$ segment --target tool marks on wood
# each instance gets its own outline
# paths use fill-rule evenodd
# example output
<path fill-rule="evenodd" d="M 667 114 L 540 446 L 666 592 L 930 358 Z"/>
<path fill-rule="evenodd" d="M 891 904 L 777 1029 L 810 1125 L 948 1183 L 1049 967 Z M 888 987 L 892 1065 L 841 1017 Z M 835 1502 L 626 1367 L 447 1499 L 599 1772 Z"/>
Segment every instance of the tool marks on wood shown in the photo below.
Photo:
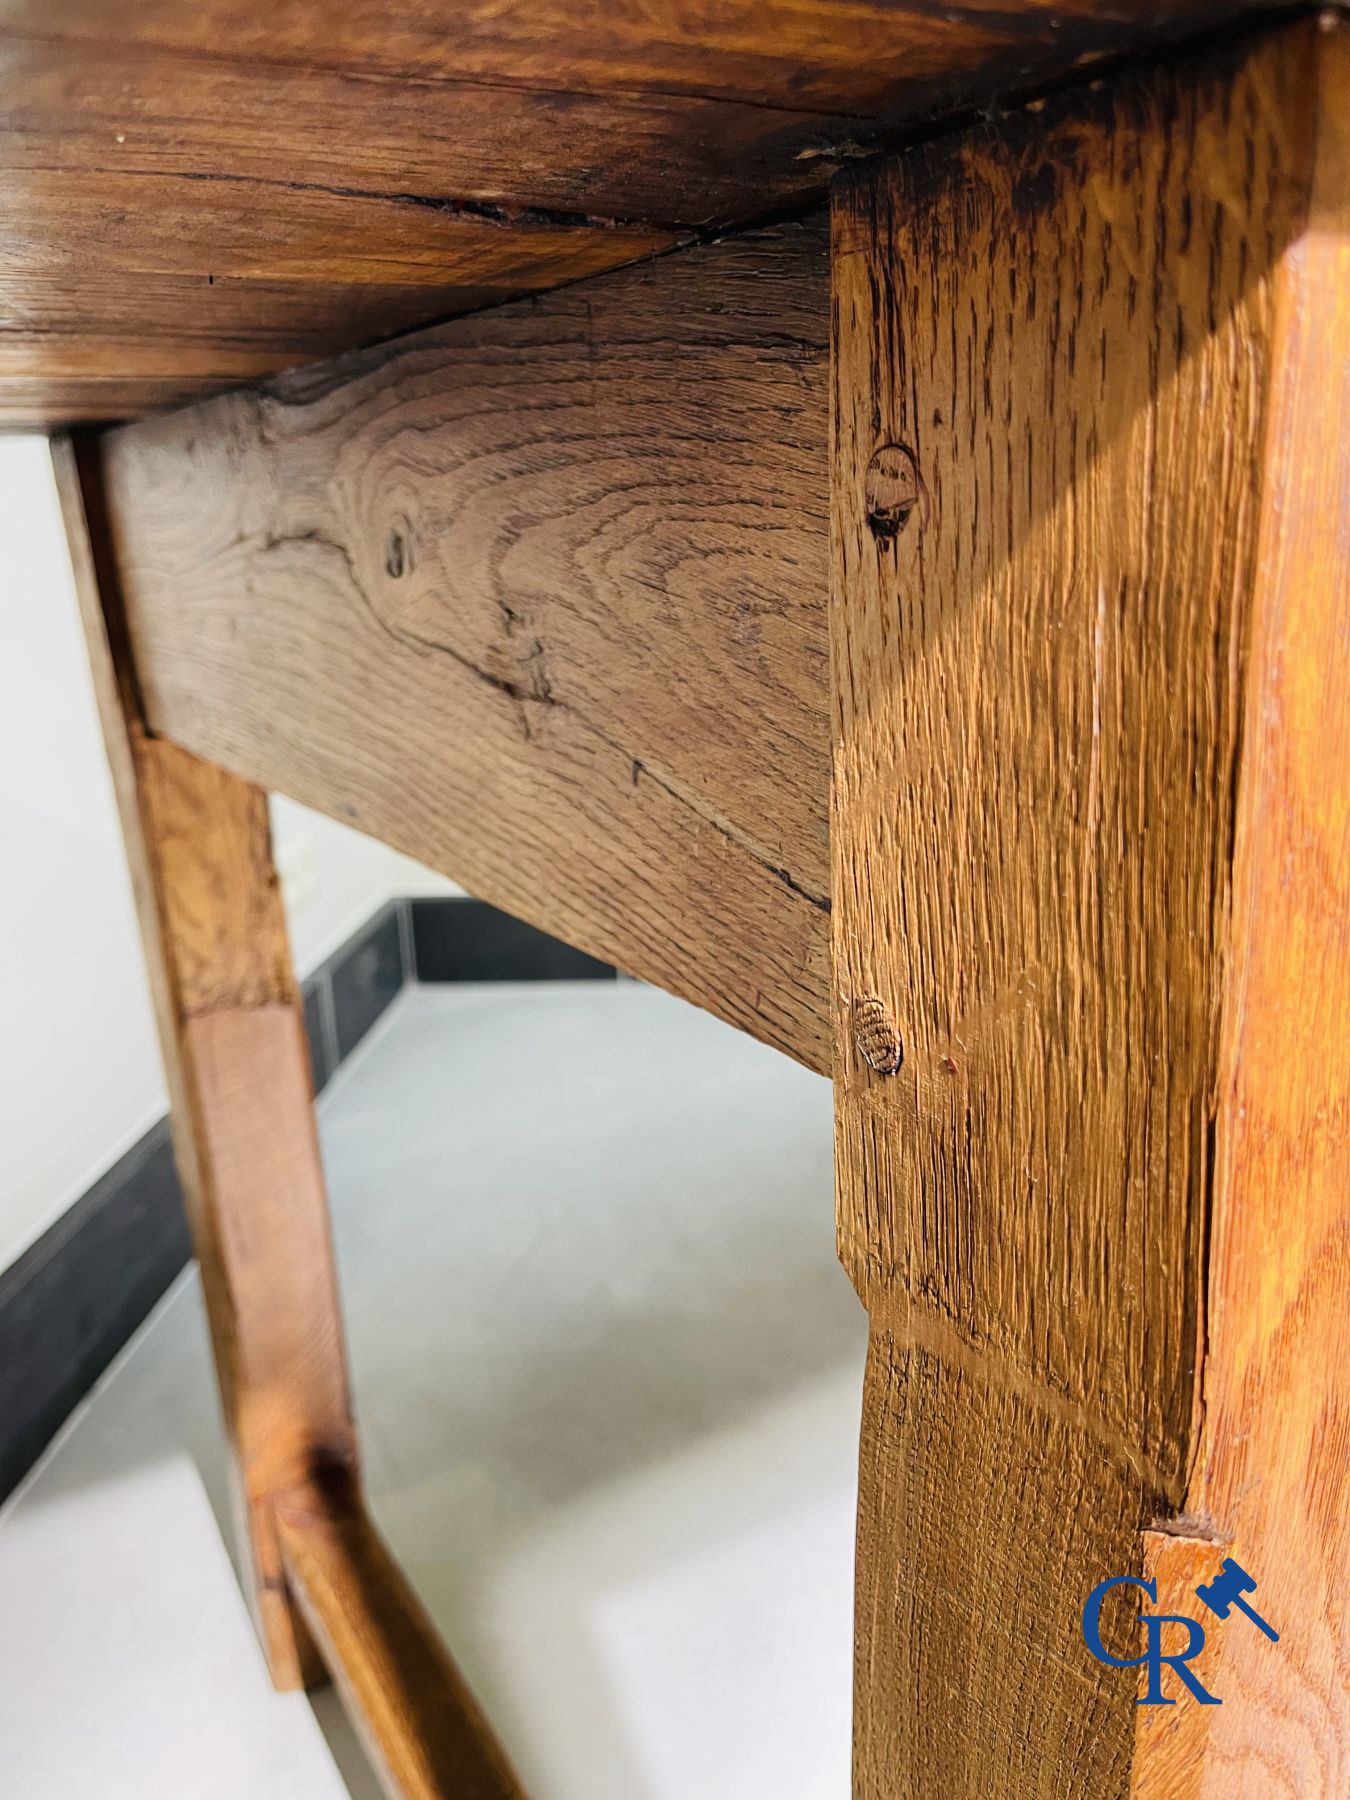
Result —
<path fill-rule="evenodd" d="M 1224 1626 L 1222 1705 L 1212 1721 L 1200 1800 L 1332 1800 L 1350 1790 L 1350 1136 L 1350 564 L 1350 27 L 1340 23 L 1321 33 L 1296 110 L 1301 156 L 1286 167 L 1307 182 L 1307 219 L 1276 271 L 1268 420 L 1260 471 L 1260 527 L 1237 828 L 1219 1116 L 1201 1453 L 1188 1504 L 1205 1515 L 1260 1585 L 1259 1605 L 1281 1632 L 1278 1646 L 1241 1620 Z"/>
<path fill-rule="evenodd" d="M 1274 309 L 1271 275 L 1299 228 L 1311 25 L 1224 52 L 1122 77 L 849 176 L 834 211 L 834 938 L 839 1027 L 837 1172 L 841 1253 L 872 1316 L 860 1501 L 855 1783 L 863 1800 L 1126 1794 L 1134 1756 L 1134 1685 L 1088 1658 L 1078 1624 L 1091 1585 L 1141 1568 L 1143 1527 L 1182 1508 L 1196 1448 L 1220 1026 Z M 904 1066 L 882 1075 L 855 1046 L 852 1009 L 863 995 L 881 1002 L 904 1043 Z"/>

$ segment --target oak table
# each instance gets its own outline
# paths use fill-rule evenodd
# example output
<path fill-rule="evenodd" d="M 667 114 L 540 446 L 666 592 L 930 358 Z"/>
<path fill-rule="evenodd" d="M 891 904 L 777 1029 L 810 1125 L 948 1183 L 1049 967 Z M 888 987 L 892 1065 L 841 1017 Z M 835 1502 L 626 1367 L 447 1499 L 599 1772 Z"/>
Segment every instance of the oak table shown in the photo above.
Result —
<path fill-rule="evenodd" d="M 510 1763 L 364 1512 L 303 1029 L 269 845 L 264 789 L 277 789 L 412 853 L 484 897 L 834 1076 L 839 1249 L 871 1321 L 861 1428 L 854 1791 L 859 1800 L 1344 1800 L 1350 1793 L 1350 1057 L 1350 30 L 1335 17 L 1174 0 L 974 1 L 392 0 L 392 4 L 11 0 L 2 11 L 0 419 L 49 430 L 139 900 L 265 1655 L 278 1686 L 335 1678 L 393 1795 L 422 1800 L 519 1794 Z M 1280 1639 L 1211 1619 L 1203 1669 L 1222 1706 L 1136 1707 L 1137 1677 L 1090 1655 L 1080 1615 L 1096 1582 L 1134 1575 L 1175 1615 L 1230 1554 L 1255 1575 Z M 1103 1626 L 1133 1656 L 1138 1591 Z"/>

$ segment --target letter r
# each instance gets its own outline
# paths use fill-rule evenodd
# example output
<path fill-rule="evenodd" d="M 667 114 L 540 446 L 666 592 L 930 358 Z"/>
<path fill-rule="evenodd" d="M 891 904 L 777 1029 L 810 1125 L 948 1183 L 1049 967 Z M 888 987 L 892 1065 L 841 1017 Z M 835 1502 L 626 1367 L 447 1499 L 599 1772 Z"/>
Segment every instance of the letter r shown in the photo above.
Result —
<path fill-rule="evenodd" d="M 1147 1647 L 1144 1659 L 1148 1665 L 1148 1683 L 1145 1693 L 1137 1699 L 1137 1704 L 1170 1705 L 1176 1702 L 1162 1693 L 1161 1670 L 1163 1663 L 1173 1667 L 1191 1694 L 1202 1704 L 1222 1704 L 1219 1698 L 1208 1692 L 1194 1672 L 1185 1665 L 1204 1648 L 1205 1634 L 1202 1624 L 1189 1616 L 1140 1614 L 1145 1630 Z M 1185 1648 L 1171 1654 L 1164 1654 L 1162 1644 L 1162 1628 L 1169 1623 L 1184 1626 L 1188 1632 Z"/>

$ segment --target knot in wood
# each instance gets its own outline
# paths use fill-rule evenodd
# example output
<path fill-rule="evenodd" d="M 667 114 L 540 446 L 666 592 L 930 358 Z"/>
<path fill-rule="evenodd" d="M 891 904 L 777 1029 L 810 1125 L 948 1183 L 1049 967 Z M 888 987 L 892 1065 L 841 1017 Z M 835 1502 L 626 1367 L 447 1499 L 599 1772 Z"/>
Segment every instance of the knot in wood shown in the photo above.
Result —
<path fill-rule="evenodd" d="M 903 1048 L 898 1032 L 884 1003 L 877 997 L 866 997 L 855 1002 L 851 1011 L 855 1043 L 860 1055 L 870 1068 L 881 1074 L 889 1074 L 899 1069 L 903 1060 Z"/>
<path fill-rule="evenodd" d="M 866 471 L 864 491 L 865 510 L 868 526 L 877 540 L 890 542 L 905 528 L 914 509 L 918 507 L 920 528 L 926 526 L 928 515 L 928 496 L 913 453 L 903 445 L 885 444 L 875 452 Z"/>
<path fill-rule="evenodd" d="M 389 532 L 386 543 L 385 562 L 386 571 L 391 578 L 400 579 L 406 571 L 409 559 L 406 541 L 402 532 L 397 528 L 392 528 Z"/>

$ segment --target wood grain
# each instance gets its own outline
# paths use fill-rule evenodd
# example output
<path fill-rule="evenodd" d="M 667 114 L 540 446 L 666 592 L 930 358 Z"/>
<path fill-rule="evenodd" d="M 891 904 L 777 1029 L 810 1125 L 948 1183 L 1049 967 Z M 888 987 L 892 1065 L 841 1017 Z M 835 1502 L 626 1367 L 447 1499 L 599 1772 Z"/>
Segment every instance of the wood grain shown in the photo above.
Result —
<path fill-rule="evenodd" d="M 431 44 L 407 52 L 407 67 L 383 70 L 368 52 L 330 57 L 328 47 L 302 62 L 230 56 L 215 48 L 109 43 L 93 54 L 59 41 L 0 37 L 0 79 L 12 97 L 5 114 L 6 143 L 15 172 L 87 173 L 91 163 L 166 182 L 228 179 L 257 194 L 284 185 L 320 194 L 439 198 L 516 212 L 527 209 L 584 218 L 711 225 L 763 209 L 766 188 L 784 203 L 820 196 L 822 179 L 814 157 L 795 158 L 781 140 L 795 135 L 802 146 L 848 135 L 855 121 L 788 101 L 770 112 L 756 97 L 736 100 L 667 91 L 567 91 L 551 79 L 532 87 L 435 68 Z"/>
<path fill-rule="evenodd" d="M 861 1457 L 855 1790 L 861 1800 L 1011 1795 L 1120 1800 L 1136 1759 L 1134 1679 L 1088 1657 L 1078 1619 L 1094 1582 L 1143 1567 L 1143 1531 L 1182 1513 L 1199 1438 L 1215 1120 L 1244 713 L 1258 540 L 1272 359 L 1281 359 L 1277 272 L 1303 225 L 1318 35 L 1308 24 L 1230 50 L 1127 76 L 852 177 L 835 204 L 834 671 L 834 942 L 838 1010 L 837 1171 L 841 1252 L 873 1320 Z M 880 1007 L 902 1052 L 891 1074 L 867 1060 Z M 1312 1107 L 1339 1106 L 1337 1078 L 1318 1078 Z"/>
<path fill-rule="evenodd" d="M 261 183 L 223 173 L 176 177 L 138 170 L 108 170 L 94 184 L 86 173 L 9 165 L 0 174 L 7 272 L 0 271 L 6 316 L 0 327 L 0 421 L 34 427 L 144 411 L 424 322 L 606 270 L 674 245 L 677 234 L 649 226 L 524 218 L 511 225 L 458 204 L 424 205 L 415 197 L 324 190 L 284 181 Z"/>
<path fill-rule="evenodd" d="M 751 223 L 821 199 L 832 172 L 878 140 L 1109 55 L 1243 13 L 1253 0 L 1031 0 L 954 8 L 934 0 L 726 0 L 694 7 L 653 0 L 580 8 L 566 0 L 371 0 L 338 9 L 309 0 L 219 0 L 189 8 L 159 0 L 8 1 L 0 27 L 0 209 L 0 423 L 39 426 L 126 416 L 518 293 L 556 286 L 674 243 L 689 229 Z M 203 289 L 202 328 L 184 331 L 167 280 Z M 220 306 L 208 290 L 235 281 L 246 291 Z M 74 339 L 58 320 L 76 307 L 82 324 Z"/>
<path fill-rule="evenodd" d="M 1135 1717 L 1135 1741 L 1130 1800 L 1200 1800 L 1209 1736 L 1221 1708 L 1191 1703 L 1174 1672 L 1161 1670 L 1157 1680 L 1172 1705 L 1139 1705 Z M 1196 1599 L 1196 1587 L 1219 1576 L 1225 1549 L 1211 1537 L 1194 1537 L 1192 1527 L 1143 1531 L 1143 1574 L 1156 1583 L 1156 1603 L 1147 1602 L 1147 1612 L 1196 1619 L 1205 1631 L 1204 1645 L 1187 1666 L 1208 1692 L 1220 1697 L 1224 1694 L 1223 1657 L 1227 1636 Z M 1153 1680 L 1147 1664 L 1139 1669 L 1137 1692 L 1141 1702 Z M 1171 1626 L 1163 1648 L 1170 1648 L 1184 1628 Z M 1144 1608 L 1146 1598 L 1136 1592 L 1132 1597 Z M 1130 1653 L 1136 1654 L 1145 1647 L 1141 1641 Z"/>
<path fill-rule="evenodd" d="M 150 726 L 204 757 L 394 843 L 518 915 L 705 1006 L 819 1069 L 831 1062 L 827 990 L 826 243 L 820 222 L 744 237 L 407 339 L 393 347 L 112 434 L 102 452 L 128 623 Z"/>
<path fill-rule="evenodd" d="M 661 0 L 617 0 L 587 14 L 565 0 L 366 0 L 335 13 L 320 0 L 292 0 L 282 17 L 250 0 L 210 0 L 189 10 L 166 0 L 133 0 L 112 14 L 91 0 L 8 0 L 5 25 L 15 36 L 106 48 L 129 45 L 229 55 L 230 59 L 408 75 L 577 93 L 674 93 L 743 99 L 769 109 L 811 107 L 858 114 L 884 107 L 898 87 L 914 102 L 959 91 L 972 75 L 1000 68 L 1021 74 L 1067 65 L 1068 59 L 1117 50 L 1125 43 L 1235 15 L 1245 9 L 1208 0 L 1025 0 L 954 7 L 930 0 L 897 6 L 884 0 L 857 0 L 845 10 L 820 0 L 723 0 L 690 11 Z"/>
<path fill-rule="evenodd" d="M 510 1762 L 421 1606 L 360 1505 L 340 1496 L 323 1497 L 310 1490 L 282 1498 L 277 1507 L 278 1531 L 288 1582 L 355 1728 L 390 1800 L 523 1800 L 523 1792 Z"/>
<path fill-rule="evenodd" d="M 286 1597 L 272 1503 L 277 1492 L 355 1469 L 355 1449 L 325 1194 L 314 1123 L 302 1005 L 293 979 L 263 793 L 146 731 L 122 624 L 97 472 L 68 440 L 55 446 L 56 467 L 96 688 L 136 894 L 170 1094 L 174 1145 L 201 1274 L 241 1515 L 241 1537 L 252 1572 L 252 1601 L 274 1681 L 287 1688 L 319 1674 L 311 1646 Z"/>
<path fill-rule="evenodd" d="M 257 380 L 292 362 L 316 358 L 423 323 L 429 298 L 424 287 L 368 282 L 358 290 L 233 277 L 138 272 L 116 283 L 92 310 L 90 293 L 71 284 L 68 270 L 57 269 L 42 278 L 31 274 L 25 282 L 26 301 L 43 316 L 43 341 L 35 351 L 20 322 L 0 320 L 0 426 L 31 424 L 35 417 L 94 422 L 141 413 L 148 404 L 186 403 L 230 385 Z M 510 290 L 456 287 L 442 310 L 472 310 L 508 299 Z M 145 334 L 146 317 L 156 320 L 153 335 Z"/>
<path fill-rule="evenodd" d="M 1205 1800 L 1334 1800 L 1350 1791 L 1350 1115 L 1350 620 L 1350 28 L 1340 24 L 1322 34 L 1313 84 L 1299 115 L 1299 168 L 1312 167 L 1308 220 L 1276 270 L 1269 417 L 1261 474 L 1260 529 L 1236 835 L 1223 1053 L 1218 1090 L 1218 1176 L 1215 1188 L 1200 1456 L 1188 1501 L 1260 1583 L 1254 1601 L 1282 1634 L 1277 1646 L 1239 1621 L 1224 1630 L 1223 1681 L 1198 1794 Z"/>

